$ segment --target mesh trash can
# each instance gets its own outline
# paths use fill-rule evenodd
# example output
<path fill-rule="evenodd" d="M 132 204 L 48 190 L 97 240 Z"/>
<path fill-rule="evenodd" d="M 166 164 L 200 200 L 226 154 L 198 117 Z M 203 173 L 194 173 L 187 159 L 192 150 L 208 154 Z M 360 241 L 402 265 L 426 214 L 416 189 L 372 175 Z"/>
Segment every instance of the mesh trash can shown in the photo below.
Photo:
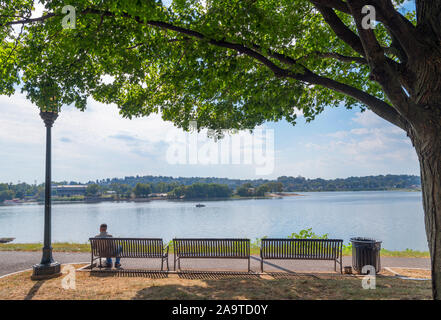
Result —
<path fill-rule="evenodd" d="M 352 260 L 353 268 L 357 273 L 362 274 L 362 268 L 366 265 L 370 265 L 374 267 L 377 274 L 381 270 L 380 255 L 381 246 L 381 242 L 374 239 L 358 237 L 350 239 L 352 243 Z"/>

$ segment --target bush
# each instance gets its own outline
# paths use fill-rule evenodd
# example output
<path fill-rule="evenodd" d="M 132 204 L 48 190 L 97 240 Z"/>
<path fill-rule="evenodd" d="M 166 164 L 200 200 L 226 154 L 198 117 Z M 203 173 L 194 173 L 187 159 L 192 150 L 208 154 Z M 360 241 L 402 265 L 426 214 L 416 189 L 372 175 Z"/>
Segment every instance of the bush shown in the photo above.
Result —
<path fill-rule="evenodd" d="M 290 239 L 328 239 L 328 234 L 320 235 L 315 234 L 312 230 L 312 228 L 307 228 L 309 229 L 305 229 L 298 232 L 300 233 L 293 233 L 289 236 L 287 237 Z"/>

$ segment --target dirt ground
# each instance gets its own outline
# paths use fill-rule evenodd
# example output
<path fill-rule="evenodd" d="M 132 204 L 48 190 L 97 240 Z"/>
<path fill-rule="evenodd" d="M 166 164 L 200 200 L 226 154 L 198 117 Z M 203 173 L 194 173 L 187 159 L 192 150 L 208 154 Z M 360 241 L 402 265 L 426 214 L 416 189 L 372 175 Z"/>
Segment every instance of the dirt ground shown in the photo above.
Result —
<path fill-rule="evenodd" d="M 402 280 L 390 275 L 386 272 L 376 277 L 376 288 L 367 290 L 362 288 L 362 278 L 358 276 L 323 273 L 305 274 L 293 274 L 280 272 L 261 275 L 241 273 L 183 273 L 179 274 L 122 272 L 99 272 L 77 271 L 73 268 L 60 277 L 43 281 L 34 281 L 30 280 L 31 270 L 0 279 L 0 300 L 23 300 L 60 299 L 65 300 L 80 299 L 120 299 L 129 300 L 146 299 L 151 300 L 162 299 L 237 299 L 241 300 L 254 299 L 365 299 L 431 299 L 431 290 L 430 281 L 420 281 Z M 83 265 L 74 265 L 77 269 Z"/>

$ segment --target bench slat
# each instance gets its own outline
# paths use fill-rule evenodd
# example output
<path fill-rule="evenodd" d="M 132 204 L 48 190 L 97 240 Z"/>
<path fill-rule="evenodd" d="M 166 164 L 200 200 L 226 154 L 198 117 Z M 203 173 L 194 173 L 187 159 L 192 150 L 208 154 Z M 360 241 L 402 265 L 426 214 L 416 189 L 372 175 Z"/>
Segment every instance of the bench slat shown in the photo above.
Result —
<path fill-rule="evenodd" d="M 334 260 L 340 257 L 343 240 L 339 239 L 270 239 L 262 239 L 261 246 L 262 257 L 265 259 L 306 259 L 329 260 Z"/>
<path fill-rule="evenodd" d="M 189 239 L 173 239 L 176 257 L 189 258 L 246 258 L 250 257 L 250 239 L 221 239 L 199 238 L 201 239 L 193 238 Z"/>
<path fill-rule="evenodd" d="M 91 248 L 93 256 L 100 257 L 109 257 L 132 258 L 159 258 L 163 257 L 163 253 L 164 247 L 162 239 L 152 238 L 90 238 Z"/>

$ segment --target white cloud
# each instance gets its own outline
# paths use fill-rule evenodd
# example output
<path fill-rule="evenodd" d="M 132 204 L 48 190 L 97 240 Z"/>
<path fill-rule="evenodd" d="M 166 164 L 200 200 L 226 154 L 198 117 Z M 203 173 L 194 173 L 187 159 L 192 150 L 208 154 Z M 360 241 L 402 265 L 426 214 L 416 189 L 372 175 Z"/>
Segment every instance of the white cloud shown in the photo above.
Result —
<path fill-rule="evenodd" d="M 340 177 L 382 174 L 419 174 L 417 156 L 405 132 L 383 120 L 370 111 L 356 113 L 349 124 L 345 124 L 346 129 L 324 134 L 319 134 L 308 136 L 303 141 L 299 142 L 297 148 L 285 153 L 285 157 L 277 158 L 276 169 L 278 175 L 300 175 L 309 177 L 335 178 Z"/>
<path fill-rule="evenodd" d="M 200 164 L 174 165 L 167 162 L 167 150 L 172 142 L 169 137 L 184 135 L 182 130 L 174 127 L 172 123 L 163 121 L 159 115 L 152 115 L 146 118 L 123 119 L 115 105 L 104 105 L 91 100 L 85 112 L 81 112 L 73 107 L 64 107 L 53 127 L 53 179 L 57 181 L 64 180 L 87 181 L 102 178 L 152 174 L 152 175 L 201 176 L 224 176 L 245 178 L 255 175 L 255 169 L 259 166 L 254 163 L 248 164 L 243 163 L 237 164 L 209 165 L 201 166 Z M 38 114 L 38 108 L 25 99 L 24 95 L 17 93 L 10 97 L 0 96 L 0 165 L 3 169 L 0 173 L 0 181 L 8 181 L 17 182 L 17 180 L 32 182 L 36 179 L 41 183 L 44 172 L 44 154 L 45 131 L 43 123 Z M 231 150 L 231 157 L 240 153 L 252 153 L 253 147 L 247 139 L 237 148 Z M 215 143 L 205 141 L 209 146 Z"/>
<path fill-rule="evenodd" d="M 43 4 L 39 1 L 36 1 L 34 4 L 34 10 L 32 12 L 31 18 L 36 18 L 42 16 L 43 12 L 45 8 Z"/>
<path fill-rule="evenodd" d="M 366 111 L 364 112 L 357 112 L 355 118 L 351 119 L 355 122 L 364 127 L 371 127 L 380 126 L 384 124 L 384 120 L 383 120 L 372 112 L 370 111 Z"/>
<path fill-rule="evenodd" d="M 165 122 L 156 115 L 147 118 L 127 119 L 122 119 L 115 105 L 104 105 L 91 101 L 87 110 L 83 112 L 71 107 L 64 108 L 56 122 L 53 128 L 53 149 L 54 179 L 85 179 L 103 177 L 107 177 L 105 169 L 114 168 L 107 173 L 124 174 L 138 174 L 141 169 L 147 171 L 149 165 L 155 164 L 162 155 L 160 151 L 164 145 L 167 133 L 171 131 L 180 131 L 170 123 Z M 19 180 L 33 181 L 35 176 L 41 182 L 44 162 L 44 151 L 45 131 L 43 123 L 38 114 L 38 108 L 25 99 L 23 95 L 18 93 L 10 97 L 0 96 L 0 163 L 3 168 L 10 168 L 0 172 L 0 181 L 15 181 Z"/>
<path fill-rule="evenodd" d="M 362 113 L 357 113 L 355 118 L 352 118 L 354 122 L 364 126 L 346 131 L 344 135 L 340 130 L 338 137 L 334 135 L 336 139 L 331 141 L 326 145 L 321 147 L 330 152 L 345 155 L 362 165 L 374 166 L 376 162 L 385 162 L 393 160 L 398 161 L 403 161 L 416 160 L 416 153 L 409 144 L 404 131 L 387 123 L 370 111 Z"/>

